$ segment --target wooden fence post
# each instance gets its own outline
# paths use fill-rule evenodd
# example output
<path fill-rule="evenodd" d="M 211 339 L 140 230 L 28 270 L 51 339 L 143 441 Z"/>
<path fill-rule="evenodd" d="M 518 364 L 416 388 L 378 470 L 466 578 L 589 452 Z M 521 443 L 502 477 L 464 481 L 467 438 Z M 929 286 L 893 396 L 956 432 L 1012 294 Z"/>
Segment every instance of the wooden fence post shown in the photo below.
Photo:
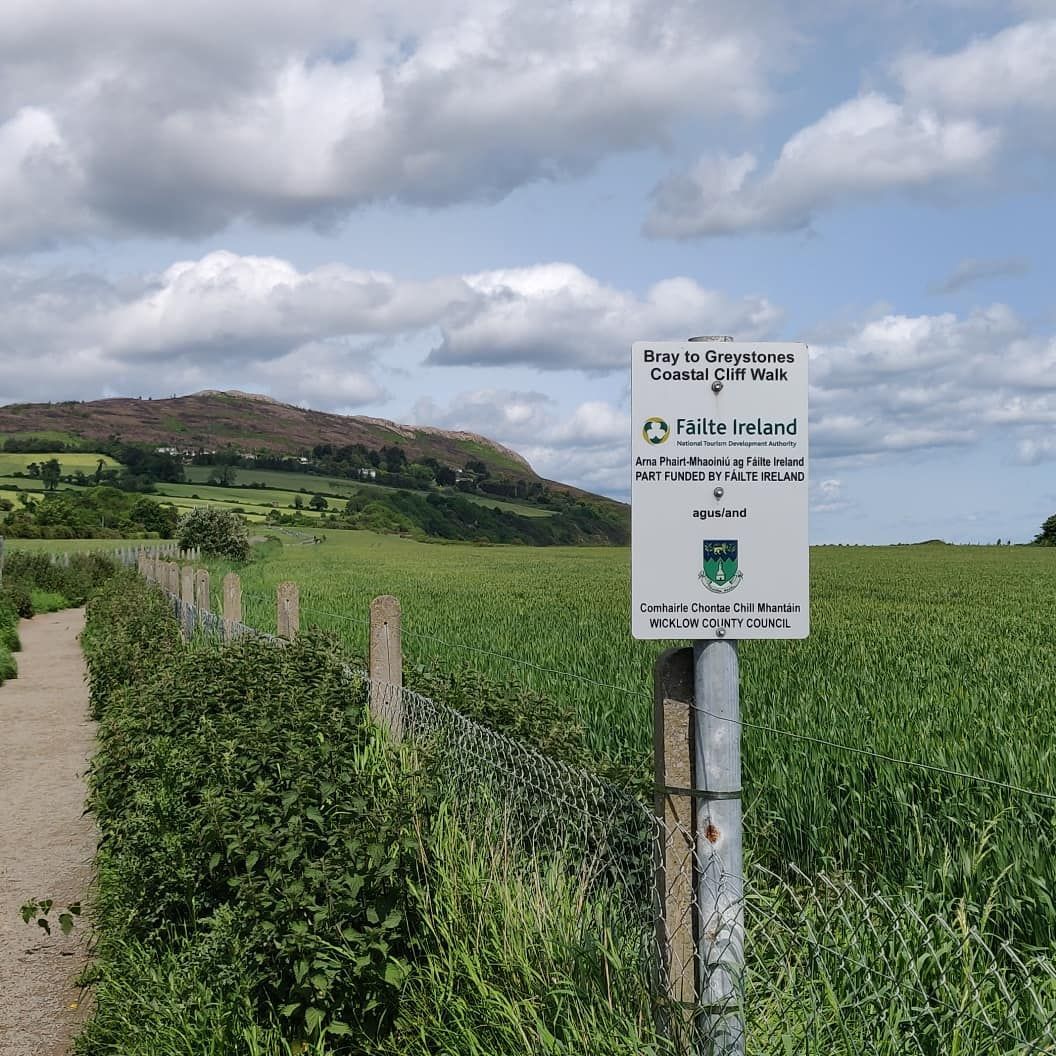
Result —
<path fill-rule="evenodd" d="M 289 581 L 284 581 L 277 586 L 277 636 L 291 640 L 296 637 L 299 631 L 299 589 L 296 583 Z"/>
<path fill-rule="evenodd" d="M 657 658 L 654 667 L 654 732 L 655 812 L 660 829 L 662 850 L 656 863 L 658 907 L 657 940 L 666 977 L 664 983 L 669 998 L 683 1013 L 673 1013 L 669 1027 L 681 1053 L 693 1052 L 694 1015 L 699 989 L 696 947 L 697 911 L 695 892 L 695 805 L 693 793 L 693 742 L 694 664 L 692 648 L 668 649 Z"/>
<path fill-rule="evenodd" d="M 194 603 L 197 610 L 197 621 L 199 626 L 204 628 L 206 614 L 210 612 L 211 606 L 210 575 L 207 569 L 198 569 L 194 574 Z"/>
<path fill-rule="evenodd" d="M 225 575 L 222 583 L 223 595 L 223 614 L 225 637 L 230 642 L 234 637 L 234 625 L 243 623 L 242 602 L 242 594 L 240 578 L 237 574 L 230 572 Z"/>
<path fill-rule="evenodd" d="M 369 664 L 371 712 L 375 721 L 386 727 L 397 740 L 402 738 L 404 725 L 402 690 L 403 683 L 402 660 L 401 605 L 396 597 L 387 595 L 374 598 L 370 606 L 370 641 Z"/>
<path fill-rule="evenodd" d="M 195 624 L 193 611 L 194 599 L 194 569 L 189 565 L 185 565 L 179 570 L 180 580 L 180 586 L 179 595 L 182 602 L 182 623 L 184 636 L 187 640 L 192 636 Z"/>

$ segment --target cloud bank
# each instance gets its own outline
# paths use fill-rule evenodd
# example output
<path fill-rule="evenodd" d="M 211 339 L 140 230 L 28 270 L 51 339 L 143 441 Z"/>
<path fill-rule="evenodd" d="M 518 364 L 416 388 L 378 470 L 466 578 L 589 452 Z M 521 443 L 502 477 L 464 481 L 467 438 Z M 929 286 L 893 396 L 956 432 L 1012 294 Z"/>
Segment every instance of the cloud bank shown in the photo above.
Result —
<path fill-rule="evenodd" d="M 689 0 L 583 0 L 573 5 L 550 0 L 525 5 L 514 0 L 396 0 L 385 5 L 308 0 L 293 7 L 236 0 L 220 5 L 197 0 L 167 6 L 96 0 L 12 0 L 0 7 L 0 190 L 7 205 L 0 220 L 0 250 L 30 249 L 98 235 L 147 234 L 202 236 L 241 218 L 268 223 L 332 224 L 359 206 L 389 201 L 429 207 L 499 199 L 527 182 L 575 177 L 612 154 L 665 143 L 678 119 L 758 115 L 769 101 L 762 56 L 784 33 L 763 6 L 748 15 L 726 0 L 702 6 Z"/>

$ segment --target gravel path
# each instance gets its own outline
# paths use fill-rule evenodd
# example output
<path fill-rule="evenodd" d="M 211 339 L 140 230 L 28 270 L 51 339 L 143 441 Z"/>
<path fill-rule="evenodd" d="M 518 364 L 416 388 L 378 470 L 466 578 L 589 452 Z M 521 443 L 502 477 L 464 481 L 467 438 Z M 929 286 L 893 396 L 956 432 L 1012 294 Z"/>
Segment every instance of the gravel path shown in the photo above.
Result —
<path fill-rule="evenodd" d="M 70 936 L 63 937 L 57 925 L 57 912 L 71 902 L 86 898 L 96 839 L 92 819 L 82 815 L 85 796 L 84 776 L 93 745 L 94 726 L 89 719 L 83 660 L 77 637 L 84 625 L 84 610 L 69 610 L 21 622 L 22 653 L 17 654 L 19 677 L 0 686 L 0 1056 L 59 1056 L 66 1053 L 86 1010 L 73 980 L 84 965 L 88 929 L 82 916 Z M 19 907 L 30 898 L 54 898 L 52 937 L 33 924 L 23 924 Z"/>

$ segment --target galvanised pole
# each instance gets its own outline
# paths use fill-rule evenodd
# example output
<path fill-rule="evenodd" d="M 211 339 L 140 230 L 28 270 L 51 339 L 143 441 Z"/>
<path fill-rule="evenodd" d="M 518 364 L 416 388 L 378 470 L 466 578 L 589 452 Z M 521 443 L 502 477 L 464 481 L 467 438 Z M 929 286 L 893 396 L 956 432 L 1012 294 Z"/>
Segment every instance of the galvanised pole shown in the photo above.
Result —
<path fill-rule="evenodd" d="M 743 1005 L 744 933 L 739 674 L 737 642 L 725 640 L 720 628 L 717 639 L 694 641 L 693 775 L 696 804 L 696 824 L 699 985 L 699 1025 L 702 1029 L 701 1051 L 708 1056 L 743 1056 L 745 1049 Z M 689 341 L 730 341 L 729 337 L 704 336 Z M 723 388 L 722 381 L 710 386 L 717 399 Z M 716 488 L 715 497 L 721 500 L 722 490 Z"/>
<path fill-rule="evenodd" d="M 696 825 L 699 983 L 699 1025 L 703 1036 L 699 1051 L 708 1056 L 743 1056 L 745 1049 L 743 1007 L 744 933 L 739 681 L 737 642 L 720 639 L 694 642 L 694 785 L 697 808 Z"/>

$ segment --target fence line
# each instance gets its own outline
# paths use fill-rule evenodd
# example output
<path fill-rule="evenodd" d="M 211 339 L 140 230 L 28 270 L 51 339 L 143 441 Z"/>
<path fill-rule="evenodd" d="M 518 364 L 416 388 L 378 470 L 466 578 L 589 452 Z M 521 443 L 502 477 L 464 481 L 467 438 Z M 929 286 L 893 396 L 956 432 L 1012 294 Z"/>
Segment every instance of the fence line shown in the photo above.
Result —
<path fill-rule="evenodd" d="M 641 951 L 644 974 L 661 980 L 668 999 L 656 1007 L 679 1052 L 716 1055 L 743 1050 L 744 1039 L 706 1035 L 706 1024 L 729 1014 L 745 1026 L 748 1053 L 771 1056 L 831 1052 L 845 1056 L 872 1051 L 927 1056 L 1056 1052 L 1056 961 L 1046 953 L 1021 954 L 965 920 L 923 914 L 880 893 L 861 893 L 848 878 L 803 874 L 790 865 L 785 876 L 751 864 L 744 878 L 749 935 L 748 966 L 729 1007 L 701 1008 L 703 966 L 695 952 L 701 930 L 718 931 L 721 922 L 703 919 L 693 883 L 681 885 L 681 901 L 671 895 L 680 878 L 711 874 L 721 889 L 727 876 L 716 854 L 702 861 L 692 823 L 670 812 L 651 810 L 628 792 L 583 769 L 553 759 L 403 685 L 392 656 L 400 630 L 383 622 L 394 618 L 393 599 L 377 599 L 371 610 L 371 670 L 346 669 L 351 683 L 365 690 L 374 719 L 413 748 L 427 750 L 430 769 L 466 817 L 501 831 L 503 841 L 521 851 L 526 868 L 540 868 L 547 860 L 562 862 L 606 908 L 605 927 L 633 936 Z M 284 584 L 275 597 L 278 636 L 257 630 L 226 611 L 223 617 L 211 611 L 208 591 L 185 596 L 172 563 L 158 555 L 133 552 L 128 561 L 164 590 L 186 635 L 203 633 L 228 640 L 250 636 L 281 645 L 298 634 L 289 617 L 292 584 Z M 1052 799 L 1048 794 L 801 735 L 787 735 L 839 749 Z M 858 994 L 854 1002 L 833 1006 L 835 994 Z M 741 723 L 779 737 L 787 732 L 756 724 Z"/>
<path fill-rule="evenodd" d="M 985 776 L 909 759 L 744 719 L 716 714 L 696 703 L 693 707 L 709 718 L 780 737 L 820 746 L 878 761 L 997 788 L 1049 802 L 1056 802 L 1056 794 L 1046 792 Z M 578 673 L 550 667 L 487 648 L 450 642 L 437 636 L 403 627 L 403 637 L 432 640 L 449 648 L 499 658 L 544 673 L 551 674 L 600 688 L 608 689 L 631 696 L 640 697 L 642 692 L 627 687 L 600 681 Z M 370 626 L 370 618 L 331 612 L 302 603 L 302 613 Z M 270 600 L 254 594 L 246 594 L 248 599 L 266 603 Z"/>

